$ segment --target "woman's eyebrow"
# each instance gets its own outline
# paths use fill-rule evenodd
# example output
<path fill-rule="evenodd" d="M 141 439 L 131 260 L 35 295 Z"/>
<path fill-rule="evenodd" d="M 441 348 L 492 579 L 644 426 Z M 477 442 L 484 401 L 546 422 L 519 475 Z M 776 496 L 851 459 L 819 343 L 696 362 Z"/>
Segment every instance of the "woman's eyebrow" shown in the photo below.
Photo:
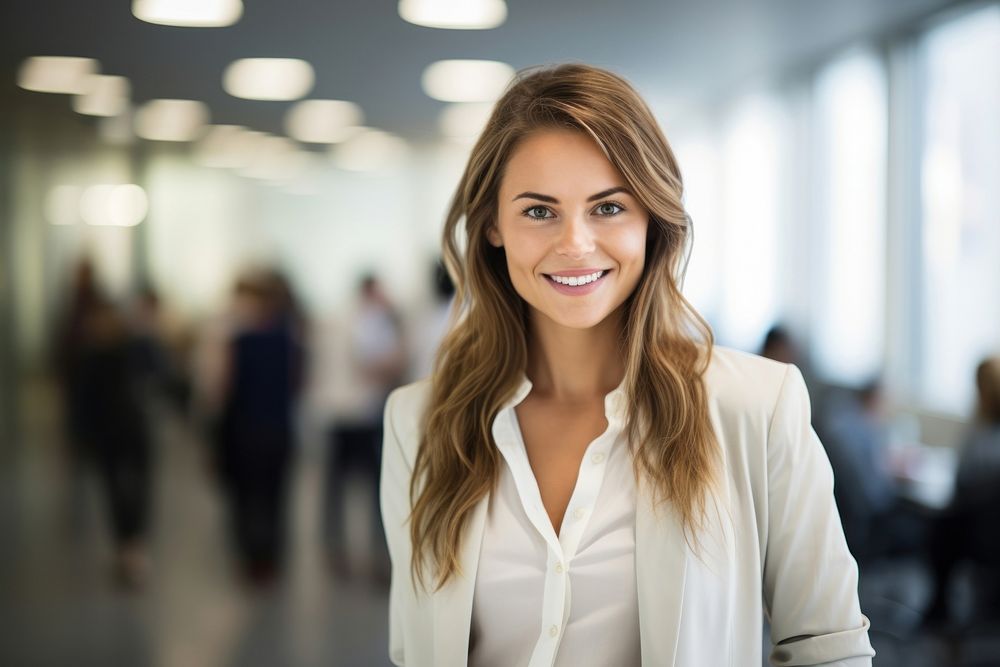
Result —
<path fill-rule="evenodd" d="M 513 198 L 511 201 L 515 201 L 519 199 L 526 198 L 536 199 L 542 201 L 549 203 L 558 204 L 559 202 L 556 198 L 546 195 L 529 191 L 527 192 L 523 192 Z"/>
<path fill-rule="evenodd" d="M 527 191 L 521 193 L 514 197 L 511 201 L 515 201 L 519 199 L 526 198 L 535 199 L 549 203 L 558 204 L 559 200 L 554 197 L 534 192 Z M 620 192 L 630 194 L 627 188 L 623 186 L 616 186 L 590 196 L 587 200 L 589 202 L 597 200 Z"/>
<path fill-rule="evenodd" d="M 591 196 L 587 200 L 588 202 L 593 201 L 607 197 L 613 194 L 620 193 L 630 194 L 627 188 L 623 186 L 617 186 L 597 193 Z"/>

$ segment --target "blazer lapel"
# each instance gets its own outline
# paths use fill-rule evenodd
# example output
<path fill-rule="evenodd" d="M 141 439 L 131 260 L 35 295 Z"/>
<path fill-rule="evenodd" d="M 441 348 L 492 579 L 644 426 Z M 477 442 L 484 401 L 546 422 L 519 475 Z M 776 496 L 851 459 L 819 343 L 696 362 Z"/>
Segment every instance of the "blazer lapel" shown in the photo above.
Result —
<path fill-rule="evenodd" d="M 489 497 L 489 493 L 475 507 L 467 525 L 461 549 L 460 559 L 462 573 L 453 577 L 446 585 L 433 594 L 433 644 L 435 665 L 467 665 L 475 582 L 479 562 Z"/>
<path fill-rule="evenodd" d="M 679 640 L 687 573 L 688 547 L 682 527 L 670 504 L 662 502 L 655 510 L 651 501 L 652 495 L 645 482 L 640 482 L 636 511 L 635 558 L 639 611 L 641 656 L 643 665 L 674 666 Z"/>

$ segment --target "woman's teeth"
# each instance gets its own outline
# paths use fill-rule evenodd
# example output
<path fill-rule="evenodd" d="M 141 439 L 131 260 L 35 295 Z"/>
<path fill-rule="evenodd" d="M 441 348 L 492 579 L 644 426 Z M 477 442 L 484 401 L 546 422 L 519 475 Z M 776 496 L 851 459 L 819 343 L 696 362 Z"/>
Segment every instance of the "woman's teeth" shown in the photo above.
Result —
<path fill-rule="evenodd" d="M 604 274 L 604 271 L 597 271 L 597 272 L 587 275 L 571 277 L 566 277 L 553 275 L 549 276 L 553 281 L 564 285 L 575 286 L 585 285 L 598 279 Z"/>

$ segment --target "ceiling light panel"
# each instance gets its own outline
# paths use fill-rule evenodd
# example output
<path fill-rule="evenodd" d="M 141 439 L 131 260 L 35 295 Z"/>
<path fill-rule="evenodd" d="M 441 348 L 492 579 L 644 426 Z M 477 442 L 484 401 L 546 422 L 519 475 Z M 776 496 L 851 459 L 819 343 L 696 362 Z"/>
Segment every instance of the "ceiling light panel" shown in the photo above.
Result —
<path fill-rule="evenodd" d="M 131 13 L 139 19 L 154 24 L 188 27 L 223 27 L 232 25 L 240 19 L 243 13 L 243 5 L 241 0 L 133 0 Z"/>
<path fill-rule="evenodd" d="M 401 0 L 398 5 L 399 16 L 408 22 L 421 26 L 446 29 L 490 29 L 501 25 L 507 17 L 506 3 L 502 0 Z"/>
<path fill-rule="evenodd" d="M 371 129 L 365 130 L 337 147 L 333 154 L 334 162 L 339 168 L 351 171 L 366 172 L 398 166 L 405 160 L 409 152 L 407 143 L 402 139 L 387 132 Z"/>
<path fill-rule="evenodd" d="M 364 122 L 363 114 L 359 106 L 351 102 L 338 100 L 305 100 L 292 107 L 286 116 L 285 123 L 288 134 L 299 141 L 307 143 L 319 143 L 328 144 L 341 142 L 351 137 Z"/>
<path fill-rule="evenodd" d="M 262 151 L 266 149 L 269 139 L 274 136 L 266 132 L 251 130 L 239 130 L 231 139 L 227 153 L 226 164 L 220 165 L 239 170 L 245 170 L 253 165 Z"/>
<path fill-rule="evenodd" d="M 204 103 L 192 100 L 168 99 L 161 99 L 148 102 L 136 113 L 135 124 L 135 131 L 138 136 L 145 139 L 163 141 L 192 141 L 200 136 L 209 118 L 208 108 Z"/>
<path fill-rule="evenodd" d="M 286 101 L 299 99 L 303 97 L 312 89 L 315 78 L 312 66 L 305 60 L 281 58 L 245 58 L 233 62 L 226 68 L 223 78 L 223 87 L 232 96 L 245 99 Z"/>
<path fill-rule="evenodd" d="M 85 222 L 91 225 L 104 225 L 128 227 L 138 225 L 145 218 L 148 211 L 148 198 L 143 188 L 134 184 L 121 184 L 119 185 L 95 185 L 87 188 L 80 199 L 80 215 Z"/>
<path fill-rule="evenodd" d="M 514 76 L 514 69 L 505 63 L 485 60 L 442 60 L 429 65 L 424 71 L 422 77 L 422 85 L 426 94 L 435 99 L 448 102 L 489 102 L 498 99 Z"/>
<path fill-rule="evenodd" d="M 248 131 L 244 126 L 230 125 L 209 125 L 198 143 L 193 156 L 196 161 L 204 166 L 219 168 L 238 168 L 244 165 L 244 157 L 247 153 L 247 144 L 252 140 L 248 135 Z"/>
<path fill-rule="evenodd" d="M 74 97 L 72 104 L 74 110 L 81 114 L 106 117 L 119 115 L 128 108 L 130 92 L 130 85 L 127 78 L 120 76 L 116 76 L 95 74 L 89 77 L 86 84 L 86 91 Z"/>
<path fill-rule="evenodd" d="M 89 78 L 100 70 L 96 60 L 89 58 L 57 56 L 36 56 L 25 60 L 19 69 L 17 80 L 20 87 L 31 91 L 67 94 L 80 94 L 86 92 Z"/>

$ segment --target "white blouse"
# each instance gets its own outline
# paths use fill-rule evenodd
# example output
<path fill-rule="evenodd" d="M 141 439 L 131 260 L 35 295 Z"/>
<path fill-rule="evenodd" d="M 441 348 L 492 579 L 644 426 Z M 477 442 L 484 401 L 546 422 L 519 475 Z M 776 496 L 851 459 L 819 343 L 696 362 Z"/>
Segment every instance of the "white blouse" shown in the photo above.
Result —
<path fill-rule="evenodd" d="M 514 407 L 528 395 L 532 384 L 525 378 L 512 400 L 500 411 L 493 425 L 493 436 L 506 464 L 501 470 L 498 486 L 490 498 L 474 593 L 469 662 L 474 667 L 613 665 L 626 667 L 640 664 L 640 638 L 634 557 L 636 488 L 631 455 L 623 435 L 625 411 L 623 388 L 619 387 L 604 399 L 608 429 L 588 446 L 558 536 L 545 510 L 527 455 Z"/>

